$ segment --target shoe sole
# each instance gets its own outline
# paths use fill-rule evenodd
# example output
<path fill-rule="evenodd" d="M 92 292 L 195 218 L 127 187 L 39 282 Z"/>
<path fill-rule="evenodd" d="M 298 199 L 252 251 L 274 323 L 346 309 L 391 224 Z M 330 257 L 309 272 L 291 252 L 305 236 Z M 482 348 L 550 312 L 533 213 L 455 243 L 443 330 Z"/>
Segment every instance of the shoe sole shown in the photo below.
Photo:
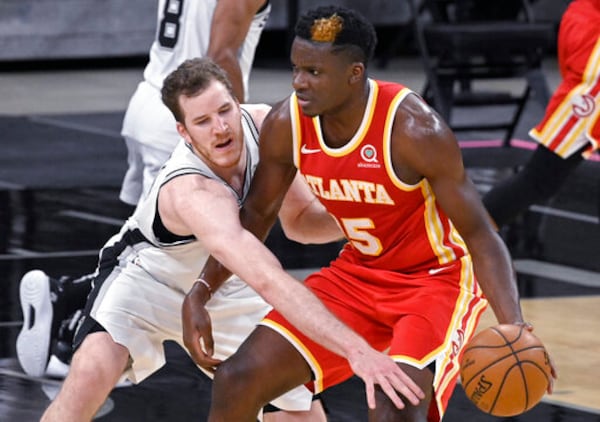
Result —
<path fill-rule="evenodd" d="M 23 326 L 17 338 L 16 347 L 18 360 L 25 373 L 31 376 L 39 377 L 43 376 L 48 363 L 53 311 L 50 293 L 50 279 L 45 273 L 39 270 L 33 270 L 24 275 L 20 284 L 20 300 L 24 321 Z"/>

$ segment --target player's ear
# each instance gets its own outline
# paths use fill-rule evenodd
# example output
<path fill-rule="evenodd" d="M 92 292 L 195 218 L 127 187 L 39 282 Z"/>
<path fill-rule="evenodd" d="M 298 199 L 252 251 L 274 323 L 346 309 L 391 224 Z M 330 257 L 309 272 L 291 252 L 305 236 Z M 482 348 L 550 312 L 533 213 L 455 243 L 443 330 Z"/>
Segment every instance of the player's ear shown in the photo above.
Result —
<path fill-rule="evenodd" d="M 180 136 L 184 138 L 186 142 L 191 143 L 191 140 L 188 132 L 184 124 L 178 121 L 176 121 L 176 129 Z"/>
<path fill-rule="evenodd" d="M 352 84 L 361 83 L 364 77 L 365 71 L 364 63 L 360 62 L 353 62 L 351 66 L 351 71 L 349 81 Z"/>

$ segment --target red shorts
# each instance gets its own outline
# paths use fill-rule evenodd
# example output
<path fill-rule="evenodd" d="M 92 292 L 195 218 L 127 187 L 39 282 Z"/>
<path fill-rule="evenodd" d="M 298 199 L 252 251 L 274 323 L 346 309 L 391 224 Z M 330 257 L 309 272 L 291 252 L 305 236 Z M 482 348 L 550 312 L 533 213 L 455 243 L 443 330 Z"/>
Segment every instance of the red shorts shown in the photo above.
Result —
<path fill-rule="evenodd" d="M 584 147 L 584 156 L 588 156 L 599 148 L 600 136 L 600 11 L 594 3 L 584 0 L 571 2 L 561 20 L 558 42 L 558 57 L 561 74 L 563 79 L 551 98 L 542 121 L 530 132 L 530 136 L 563 158 L 567 158 Z"/>
<path fill-rule="evenodd" d="M 455 385 L 459 372 L 458 360 L 461 354 L 463 345 L 471 338 L 481 315 L 487 304 L 474 277 L 470 256 L 465 256 L 459 261 L 437 270 L 408 274 L 373 269 L 353 264 L 339 258 L 329 267 L 309 276 L 305 283 L 322 301 L 329 310 L 367 340 L 371 346 L 380 351 L 385 351 L 397 361 L 422 369 L 434 363 L 435 367 L 434 389 L 436 400 L 432 402 L 430 412 L 434 419 L 442 417 Z M 312 369 L 315 379 L 309 387 L 317 392 L 344 381 L 353 375 L 351 368 L 345 359 L 309 339 L 292 326 L 277 311 L 271 311 L 261 323 L 271 327 L 289 340 L 305 358 Z"/>

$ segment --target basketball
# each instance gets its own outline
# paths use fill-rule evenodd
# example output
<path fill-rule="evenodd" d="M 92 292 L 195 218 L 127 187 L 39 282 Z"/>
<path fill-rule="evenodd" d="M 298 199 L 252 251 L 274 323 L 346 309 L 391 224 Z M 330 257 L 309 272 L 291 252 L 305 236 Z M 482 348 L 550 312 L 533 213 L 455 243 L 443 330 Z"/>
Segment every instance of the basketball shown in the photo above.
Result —
<path fill-rule="evenodd" d="M 486 329 L 475 335 L 465 348 L 460 367 L 460 377 L 463 388 L 467 396 L 480 410 L 491 415 L 503 417 L 518 415 L 532 408 L 543 398 L 551 379 L 551 368 L 545 347 L 537 337 L 525 328 L 517 325 L 501 324 Z"/>

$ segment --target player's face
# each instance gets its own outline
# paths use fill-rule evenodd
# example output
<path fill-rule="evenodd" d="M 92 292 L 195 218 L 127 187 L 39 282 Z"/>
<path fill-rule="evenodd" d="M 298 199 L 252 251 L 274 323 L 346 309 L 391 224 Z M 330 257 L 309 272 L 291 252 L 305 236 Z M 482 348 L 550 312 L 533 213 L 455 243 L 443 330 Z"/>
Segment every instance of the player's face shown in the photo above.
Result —
<path fill-rule="evenodd" d="M 344 54 L 333 54 L 329 43 L 315 43 L 295 37 L 291 50 L 291 60 L 293 67 L 293 79 L 292 84 L 297 96 L 299 104 L 304 114 L 312 116 L 334 113 L 347 103 L 347 99 L 351 94 L 349 81 L 351 76 L 351 64 Z"/>
<path fill-rule="evenodd" d="M 232 96 L 224 85 L 214 79 L 207 89 L 197 96 L 192 97 L 180 96 L 180 105 L 185 117 L 185 124 L 178 123 L 178 129 L 181 135 L 192 145 L 195 152 L 213 169 L 233 167 L 238 164 L 241 158 L 243 149 L 243 133 L 241 123 L 241 117 L 239 104 Z"/>

